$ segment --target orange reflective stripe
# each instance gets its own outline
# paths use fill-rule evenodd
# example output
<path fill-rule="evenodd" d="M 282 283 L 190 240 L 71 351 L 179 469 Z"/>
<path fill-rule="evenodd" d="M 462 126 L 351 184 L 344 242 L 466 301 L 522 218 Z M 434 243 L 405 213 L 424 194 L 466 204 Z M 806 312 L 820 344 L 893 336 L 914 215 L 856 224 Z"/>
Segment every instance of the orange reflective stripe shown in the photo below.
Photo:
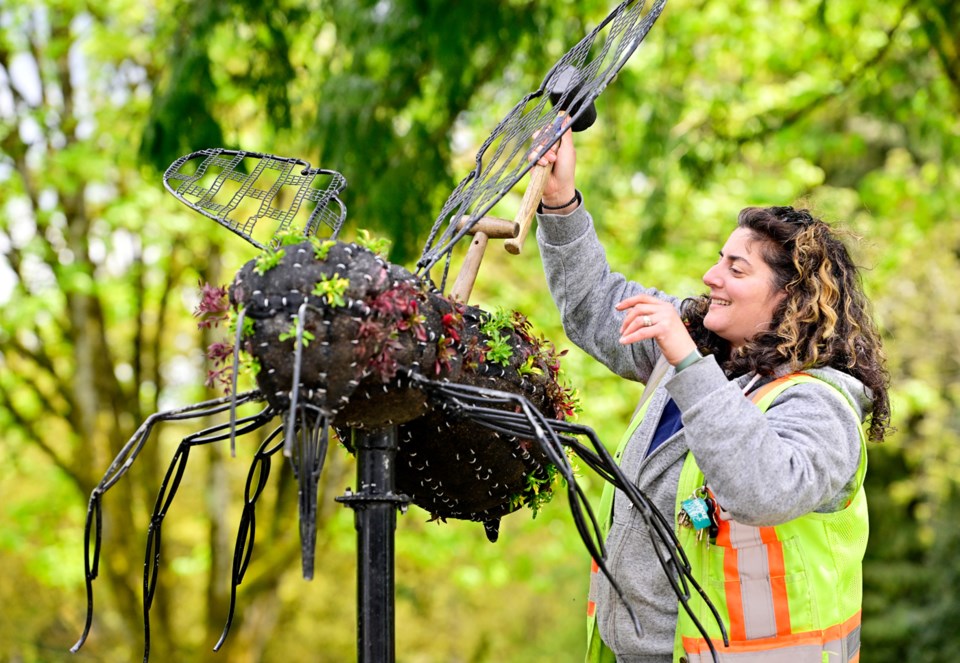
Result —
<path fill-rule="evenodd" d="M 782 544 L 777 536 L 774 528 L 762 528 L 762 537 L 767 544 L 767 557 L 777 635 L 784 636 L 791 633 L 791 623 L 786 582 L 785 564 Z"/>
<path fill-rule="evenodd" d="M 731 640 L 746 640 L 746 625 L 739 579 L 739 557 L 737 549 L 732 547 L 726 550 L 724 557 L 724 588 L 729 618 L 728 632 Z"/>
<path fill-rule="evenodd" d="M 730 647 L 717 646 L 722 661 L 733 663 L 738 660 L 737 654 L 753 654 L 757 652 L 765 652 L 769 657 L 765 661 L 781 660 L 773 658 L 779 653 L 792 655 L 801 650 L 835 652 L 842 647 L 847 649 L 847 659 L 844 663 L 854 663 L 859 660 L 860 651 L 859 642 L 859 630 L 862 614 L 859 610 L 856 614 L 840 625 L 831 626 L 820 631 L 813 631 L 753 640 L 735 642 L 732 636 Z M 701 637 L 691 637 L 683 636 L 682 642 L 685 652 L 691 656 L 690 663 L 699 660 L 699 654 L 709 653 L 709 649 L 706 640 Z M 791 654 L 785 650 L 793 650 Z"/>
<path fill-rule="evenodd" d="M 594 617 L 596 610 L 596 602 L 588 597 L 587 606 L 587 614 L 588 618 Z M 593 581 L 592 576 L 599 572 L 599 566 L 595 559 L 591 558 L 591 586 Z"/>
<path fill-rule="evenodd" d="M 804 376 L 809 375 L 804 373 L 794 373 L 776 379 L 755 390 L 750 396 L 751 401 L 756 404 L 760 402 L 764 396 L 786 382 L 790 382 L 795 376 Z"/>

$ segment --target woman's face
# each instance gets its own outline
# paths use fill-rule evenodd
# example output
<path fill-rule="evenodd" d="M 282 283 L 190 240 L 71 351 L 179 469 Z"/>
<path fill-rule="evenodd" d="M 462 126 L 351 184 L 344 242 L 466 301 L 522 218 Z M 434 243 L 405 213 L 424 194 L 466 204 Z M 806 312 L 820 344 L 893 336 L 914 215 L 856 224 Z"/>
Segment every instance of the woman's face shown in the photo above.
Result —
<path fill-rule="evenodd" d="M 704 326 L 731 344 L 734 350 L 760 332 L 768 330 L 775 310 L 786 293 L 774 287 L 774 272 L 763 259 L 760 250 L 762 241 L 747 229 L 737 228 L 730 236 L 720 252 L 720 260 L 705 273 L 703 280 L 710 290 L 710 305 L 704 320 Z"/>

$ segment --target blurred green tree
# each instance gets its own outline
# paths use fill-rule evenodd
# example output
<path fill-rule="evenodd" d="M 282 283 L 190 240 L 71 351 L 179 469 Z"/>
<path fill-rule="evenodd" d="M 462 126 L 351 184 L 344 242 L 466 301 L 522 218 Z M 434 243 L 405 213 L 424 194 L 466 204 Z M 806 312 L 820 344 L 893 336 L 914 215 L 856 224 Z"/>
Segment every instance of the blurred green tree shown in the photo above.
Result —
<path fill-rule="evenodd" d="M 395 240 L 394 261 L 409 263 L 443 203 L 493 124 L 614 3 L 519 0 L 455 4 L 423 0 L 133 3 L 125 0 L 95 6 L 82 0 L 7 0 L 0 9 L 0 419 L 5 464 L 0 465 L 0 552 L 10 581 L 0 585 L 0 602 L 11 608 L 0 622 L 0 658 L 57 661 L 82 628 L 82 504 L 108 464 L 146 414 L 204 399 L 203 335 L 191 317 L 198 280 L 223 283 L 252 253 L 162 194 L 157 171 L 185 152 L 218 145 L 301 157 L 346 174 L 349 226 L 374 228 Z M 614 264 L 629 275 L 680 294 L 693 294 L 742 205 L 801 201 L 867 239 L 856 248 L 886 339 L 894 385 L 895 437 L 871 451 L 870 489 L 873 532 L 866 567 L 863 643 L 869 661 L 922 661 L 957 650 L 950 551 L 960 532 L 953 514 L 958 457 L 957 379 L 960 182 L 960 49 L 957 5 L 947 0 L 912 0 L 867 7 L 853 0 L 672 0 L 643 46 L 599 101 L 596 127 L 577 137 L 581 185 Z M 400 661 L 578 661 L 587 563 L 560 499 L 532 522 L 520 515 L 505 519 L 501 542 L 491 547 L 470 524 L 426 525 L 416 509 L 400 520 L 398 539 L 398 654 Z M 240 600 L 238 621 L 221 659 L 349 661 L 353 651 L 353 523 L 331 500 L 349 482 L 350 462 L 334 452 L 325 471 L 318 574 L 310 586 L 300 581 L 292 484 L 283 468 L 260 505 L 262 529 Z M 234 462 L 215 444 L 195 453 L 167 525 L 153 628 L 154 660 L 206 660 L 223 624 L 233 536 L 251 444 L 243 443 Z M 141 637 L 139 560 L 156 488 L 179 439 L 196 428 L 173 424 L 163 427 L 105 503 L 105 537 L 94 634 L 80 656 L 124 660 L 136 657 Z M 567 347 L 535 260 L 490 249 L 474 297 L 479 305 L 520 308 L 563 347 Z M 615 442 L 638 393 L 572 348 L 565 365 L 584 398 L 582 421 Z"/>

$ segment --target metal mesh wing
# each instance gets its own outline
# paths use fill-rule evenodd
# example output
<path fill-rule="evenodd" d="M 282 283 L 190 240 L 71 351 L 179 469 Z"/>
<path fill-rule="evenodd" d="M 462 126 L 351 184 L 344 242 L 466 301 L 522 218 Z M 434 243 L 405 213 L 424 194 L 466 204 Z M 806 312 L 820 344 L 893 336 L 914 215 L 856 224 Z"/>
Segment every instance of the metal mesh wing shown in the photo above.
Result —
<path fill-rule="evenodd" d="M 164 187 L 179 200 L 194 210 L 215 221 L 262 249 L 279 244 L 279 234 L 287 230 L 311 237 L 323 232 L 325 236 L 335 238 L 346 216 L 346 207 L 336 195 L 346 187 L 346 179 L 336 171 L 312 168 L 308 162 L 298 159 L 245 151 L 212 148 L 195 152 L 179 158 L 170 165 L 163 177 Z"/>
<path fill-rule="evenodd" d="M 565 130 L 564 117 L 574 124 L 581 115 L 592 111 L 591 105 L 611 81 L 641 43 L 662 11 L 666 0 L 655 0 L 646 12 L 643 0 L 627 0 L 620 4 L 593 30 L 559 60 L 546 75 L 538 90 L 528 94 L 504 117 L 481 147 L 476 157 L 474 170 L 464 178 L 446 201 L 431 231 L 418 264 L 418 270 L 422 273 L 444 258 L 475 223 L 492 209 L 530 169 L 537 159 L 559 140 Z M 551 93 L 559 88 L 565 92 L 551 99 Z M 531 138 L 537 134 L 537 146 L 531 146 Z M 570 109 L 566 116 L 561 116 L 561 109 Z"/>

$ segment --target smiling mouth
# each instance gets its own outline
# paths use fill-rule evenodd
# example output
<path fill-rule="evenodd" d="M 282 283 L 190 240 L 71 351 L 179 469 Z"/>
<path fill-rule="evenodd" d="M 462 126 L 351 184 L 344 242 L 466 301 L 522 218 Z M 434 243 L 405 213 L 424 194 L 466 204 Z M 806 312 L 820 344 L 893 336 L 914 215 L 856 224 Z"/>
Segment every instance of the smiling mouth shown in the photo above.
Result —
<path fill-rule="evenodd" d="M 717 306 L 730 306 L 731 302 L 727 300 L 716 298 L 710 298 L 710 307 Z"/>

